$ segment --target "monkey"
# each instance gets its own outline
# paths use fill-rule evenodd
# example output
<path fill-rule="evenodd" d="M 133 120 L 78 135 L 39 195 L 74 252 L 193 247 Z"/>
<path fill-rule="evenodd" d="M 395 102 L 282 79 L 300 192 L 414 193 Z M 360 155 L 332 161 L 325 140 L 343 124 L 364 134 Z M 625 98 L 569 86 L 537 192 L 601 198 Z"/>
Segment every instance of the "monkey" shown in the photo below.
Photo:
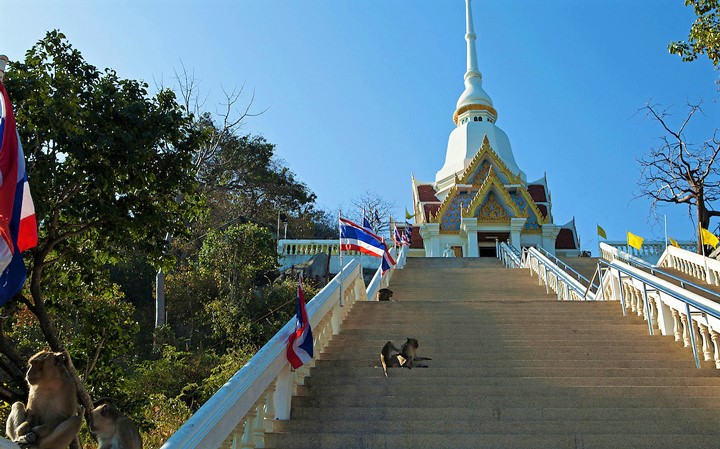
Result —
<path fill-rule="evenodd" d="M 79 411 L 76 386 L 68 370 L 69 361 L 63 352 L 40 351 L 29 359 L 29 368 L 26 375 L 29 391 L 27 406 L 20 402 L 14 403 L 6 423 L 6 433 L 12 441 L 17 443 L 22 447 L 32 447 L 40 449 L 59 449 L 67 447 L 75 438 L 80 428 L 82 421 Z"/>
<path fill-rule="evenodd" d="M 401 367 L 405 364 L 406 360 L 401 354 L 400 356 L 400 350 L 394 346 L 392 342 L 388 341 L 384 346 L 381 351 L 380 358 L 384 373 L 385 377 L 387 377 L 387 367 Z"/>
<path fill-rule="evenodd" d="M 391 301 L 391 299 L 390 299 L 393 295 L 393 291 L 387 288 L 383 288 L 378 291 L 378 300 L 381 301 Z"/>
<path fill-rule="evenodd" d="M 419 347 L 419 343 L 417 339 L 413 338 L 407 338 L 407 340 L 402 346 L 400 350 L 400 355 L 406 360 L 406 364 L 402 365 L 410 369 L 414 367 L 427 367 L 427 365 L 421 364 L 414 364 L 415 361 L 426 360 L 433 360 L 430 358 L 417 356 L 417 348 Z"/>
<path fill-rule="evenodd" d="M 97 437 L 99 445 L 97 449 L 142 449 L 142 441 L 137 427 L 130 419 L 125 416 L 110 402 L 100 403 L 100 404 L 92 410 L 93 423 L 90 431 Z"/>

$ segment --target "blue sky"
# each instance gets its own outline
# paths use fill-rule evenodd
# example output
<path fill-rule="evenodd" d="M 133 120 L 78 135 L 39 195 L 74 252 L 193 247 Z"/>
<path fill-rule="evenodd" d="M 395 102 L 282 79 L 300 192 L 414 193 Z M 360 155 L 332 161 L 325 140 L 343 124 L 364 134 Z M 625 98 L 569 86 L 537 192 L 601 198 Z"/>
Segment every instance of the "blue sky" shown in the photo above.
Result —
<path fill-rule="evenodd" d="M 350 199 L 370 190 L 397 204 L 396 216 L 412 204 L 410 174 L 422 181 L 433 181 L 444 160 L 455 104 L 462 90 L 465 69 L 464 0 L 268 1 L 26 1 L 0 0 L 0 52 L 18 60 L 47 30 L 59 28 L 91 64 L 115 69 L 120 76 L 173 85 L 173 70 L 183 64 L 195 73 L 207 98 L 206 107 L 213 110 L 222 97 L 221 87 L 231 90 L 244 84 L 248 93 L 254 91 L 256 109 L 267 111 L 247 121 L 243 131 L 262 135 L 277 146 L 277 153 L 318 196 L 318 205 L 329 210 L 350 208 Z M 671 40 L 685 39 L 695 15 L 678 0 L 612 0 L 597 2 L 516 0 L 512 2 L 475 0 L 473 4 L 479 63 L 486 89 L 499 113 L 497 125 L 509 135 L 517 163 L 531 181 L 547 174 L 557 224 L 576 218 L 583 248 L 597 247 L 596 223 L 602 224 L 611 239 L 624 239 L 626 229 L 648 238 L 663 238 L 663 224 L 651 224 L 648 199 L 633 200 L 640 169 L 634 159 L 659 142 L 660 126 L 637 111 L 649 101 L 669 107 L 678 121 L 684 115 L 686 102 L 703 101 L 704 115 L 695 118 L 687 138 L 698 143 L 711 137 L 720 120 L 716 73 L 705 59 L 686 64 L 665 49 Z M 669 234 L 679 240 L 693 237 L 693 229 L 686 206 L 671 206 L 660 211 L 667 214 Z"/>

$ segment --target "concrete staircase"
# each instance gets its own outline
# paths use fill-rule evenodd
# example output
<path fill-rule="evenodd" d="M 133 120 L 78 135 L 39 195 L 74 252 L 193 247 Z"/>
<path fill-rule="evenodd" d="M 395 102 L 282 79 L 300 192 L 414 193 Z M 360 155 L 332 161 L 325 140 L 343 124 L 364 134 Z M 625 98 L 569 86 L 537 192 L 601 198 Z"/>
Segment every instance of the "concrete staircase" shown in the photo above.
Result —
<path fill-rule="evenodd" d="M 523 270 L 506 270 L 494 259 L 409 259 L 405 270 L 397 271 L 391 285 L 396 302 L 357 303 L 347 317 L 342 332 L 319 357 L 309 377 L 292 401 L 292 421 L 275 421 L 275 433 L 266 435 L 266 447 L 277 448 L 714 448 L 720 447 L 720 374 L 713 368 L 695 369 L 691 351 L 668 337 L 648 336 L 647 325 L 637 317 L 623 317 L 617 302 L 559 302 Z M 390 369 L 386 379 L 379 364 L 379 351 L 388 339 L 400 346 L 408 336 L 420 340 L 419 355 L 430 357 L 429 368 Z"/>

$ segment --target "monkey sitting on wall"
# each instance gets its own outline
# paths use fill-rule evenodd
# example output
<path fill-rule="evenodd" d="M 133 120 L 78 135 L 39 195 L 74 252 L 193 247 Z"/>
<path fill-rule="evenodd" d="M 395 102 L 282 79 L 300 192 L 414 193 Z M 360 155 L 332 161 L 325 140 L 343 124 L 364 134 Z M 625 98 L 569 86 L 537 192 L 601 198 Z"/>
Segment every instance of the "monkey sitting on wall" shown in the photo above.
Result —
<path fill-rule="evenodd" d="M 99 445 L 97 449 L 142 449 L 142 441 L 138 430 L 136 426 L 130 419 L 126 417 L 110 402 L 99 403 L 92 411 L 93 421 L 91 432 L 97 437 Z"/>
<path fill-rule="evenodd" d="M 428 367 L 427 365 L 414 363 L 415 361 L 424 360 L 431 360 L 431 358 L 417 356 L 417 348 L 420 346 L 418 340 L 414 338 L 407 338 L 407 340 L 399 350 L 390 340 L 385 344 L 381 351 L 380 357 L 385 377 L 387 377 L 387 367 L 406 367 L 410 369 L 414 367 Z"/>
<path fill-rule="evenodd" d="M 6 433 L 11 440 L 21 446 L 42 449 L 60 449 L 68 447 L 79 431 L 83 419 L 78 414 L 78 407 L 76 386 L 68 370 L 69 361 L 63 352 L 40 351 L 29 359 L 29 367 L 26 377 L 30 390 L 26 407 L 22 402 L 14 403 L 6 423 Z"/>

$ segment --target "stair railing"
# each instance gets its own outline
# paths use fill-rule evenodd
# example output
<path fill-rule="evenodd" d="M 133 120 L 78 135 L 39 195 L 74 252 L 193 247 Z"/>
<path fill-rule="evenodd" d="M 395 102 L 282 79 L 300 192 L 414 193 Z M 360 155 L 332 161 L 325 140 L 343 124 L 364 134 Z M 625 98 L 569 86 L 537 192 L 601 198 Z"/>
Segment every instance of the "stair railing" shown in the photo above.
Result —
<path fill-rule="evenodd" d="M 400 247 L 399 255 L 397 255 L 396 265 L 392 267 L 383 275 L 382 270 L 382 265 L 379 266 L 367 288 L 367 294 L 368 300 L 377 300 L 377 296 L 380 289 L 389 286 L 390 280 L 395 270 L 403 268 L 405 264 L 408 248 L 407 244 Z M 396 249 L 392 248 L 390 254 L 395 260 L 396 256 Z"/>
<path fill-rule="evenodd" d="M 170 438 L 161 449 L 205 449 L 225 447 L 259 448 L 264 446 L 264 433 L 272 430 L 273 419 L 286 420 L 290 418 L 291 397 L 296 391 L 298 385 L 303 385 L 314 360 L 293 372 L 286 358 L 287 338 L 295 328 L 295 318 L 293 318 L 266 344 L 176 432 Z M 340 332 L 342 321 L 354 302 L 368 300 L 368 293 L 365 288 L 361 264 L 354 259 L 307 304 L 307 312 L 313 334 L 315 354 L 320 354 L 333 336 Z"/>
<path fill-rule="evenodd" d="M 515 249 L 504 242 L 500 242 L 497 247 L 497 257 L 499 258 L 506 268 L 519 268 L 523 267 L 521 260 L 521 255 L 518 254 Z"/>
<path fill-rule="evenodd" d="M 549 259 L 562 268 L 567 272 L 571 272 L 575 277 L 579 281 L 584 281 L 586 285 L 590 285 L 590 280 L 586 277 L 564 262 L 543 248 L 539 247 L 535 249 L 537 249 Z"/>
<path fill-rule="evenodd" d="M 704 360 L 714 363 L 715 368 L 720 369 L 720 304 L 675 285 L 652 274 L 619 260 L 609 261 L 602 260 L 598 263 L 605 268 L 602 285 L 603 295 L 609 300 L 620 300 L 623 314 L 633 313 L 647 321 L 649 334 L 654 335 L 656 328 L 663 335 L 674 336 L 675 340 L 692 349 L 696 367 L 700 368 L 700 353 Z"/>
<path fill-rule="evenodd" d="M 711 285 L 720 286 L 720 261 L 680 248 L 669 245 L 659 259 L 657 266 L 676 269 L 688 275 L 703 281 Z"/>
<path fill-rule="evenodd" d="M 557 295 L 558 300 L 596 300 L 596 295 L 541 253 L 536 247 L 525 248 L 523 256 L 525 267 L 529 269 L 531 277 L 534 271 L 538 277 L 538 285 L 545 285 L 548 295 L 552 289 Z"/>
<path fill-rule="evenodd" d="M 604 247 L 602 242 L 600 245 L 604 255 L 606 250 L 612 249 L 612 259 L 604 258 L 610 260 L 620 260 L 631 265 L 647 271 L 656 276 L 659 275 L 666 278 L 672 279 L 680 284 L 681 288 L 691 287 L 703 292 L 703 294 L 715 301 L 720 302 L 720 294 L 711 290 L 665 271 L 659 269 L 655 266 L 641 259 L 635 258 L 632 256 L 608 245 Z M 667 247 L 672 248 L 671 252 L 682 251 L 686 253 L 688 251 L 673 247 Z"/>

